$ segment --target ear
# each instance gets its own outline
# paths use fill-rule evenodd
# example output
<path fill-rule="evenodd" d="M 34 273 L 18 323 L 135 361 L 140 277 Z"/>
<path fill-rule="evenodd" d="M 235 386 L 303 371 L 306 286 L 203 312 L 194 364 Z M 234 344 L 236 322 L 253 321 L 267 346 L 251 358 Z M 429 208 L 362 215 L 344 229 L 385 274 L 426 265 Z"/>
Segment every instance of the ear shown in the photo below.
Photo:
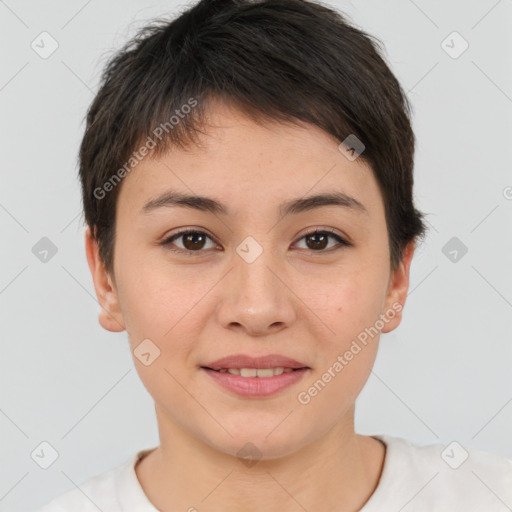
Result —
<path fill-rule="evenodd" d="M 100 311 L 98 316 L 100 325 L 105 329 L 112 332 L 122 332 L 126 327 L 121 312 L 117 291 L 111 275 L 107 271 L 100 257 L 98 244 L 91 231 L 90 226 L 87 226 L 85 233 L 85 244 L 87 260 L 93 280 L 96 293 L 100 307 Z"/>
<path fill-rule="evenodd" d="M 382 330 L 383 334 L 389 332 L 398 327 L 402 319 L 402 311 L 405 304 L 409 287 L 409 277 L 410 267 L 415 248 L 415 241 L 411 241 L 405 248 L 402 260 L 396 270 L 391 273 L 389 283 L 388 290 L 385 302 L 385 307 L 382 313 L 389 319 L 385 324 Z"/>

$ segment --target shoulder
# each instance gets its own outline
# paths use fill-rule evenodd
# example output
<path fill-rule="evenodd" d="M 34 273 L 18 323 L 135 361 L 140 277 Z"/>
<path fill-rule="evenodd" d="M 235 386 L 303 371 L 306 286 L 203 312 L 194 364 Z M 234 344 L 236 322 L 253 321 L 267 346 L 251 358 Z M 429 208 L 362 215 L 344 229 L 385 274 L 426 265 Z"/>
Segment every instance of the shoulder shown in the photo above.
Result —
<path fill-rule="evenodd" d="M 410 500 L 413 510 L 460 511 L 484 510 L 487 512 L 503 510 L 512 506 L 512 461 L 500 455 L 482 450 L 466 447 L 456 441 L 447 443 L 421 444 L 402 438 L 385 435 L 375 436 L 387 445 L 387 453 L 381 477 L 390 496 L 394 493 L 395 505 L 397 496 L 404 502 L 399 505 L 404 506 Z"/>
<path fill-rule="evenodd" d="M 121 512 L 118 496 L 118 488 L 124 476 L 133 466 L 139 453 L 130 456 L 130 458 L 116 467 L 106 472 L 91 477 L 76 487 L 65 492 L 55 497 L 43 507 L 31 512 L 97 512 L 101 510 L 112 512 Z"/>

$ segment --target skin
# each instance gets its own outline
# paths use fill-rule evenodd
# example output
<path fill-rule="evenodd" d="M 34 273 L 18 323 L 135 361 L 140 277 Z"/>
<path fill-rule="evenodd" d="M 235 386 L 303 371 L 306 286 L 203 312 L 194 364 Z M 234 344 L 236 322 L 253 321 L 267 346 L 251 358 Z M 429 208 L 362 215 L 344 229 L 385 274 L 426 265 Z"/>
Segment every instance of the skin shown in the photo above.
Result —
<path fill-rule="evenodd" d="M 158 160 L 148 156 L 123 179 L 117 205 L 114 275 L 109 274 L 100 260 L 97 244 L 87 227 L 85 235 L 86 253 L 100 307 L 99 323 L 111 332 L 127 331 L 132 352 L 147 337 L 160 349 L 160 356 L 147 366 L 134 356 L 137 373 L 154 400 L 161 444 L 135 466 L 137 476 L 148 499 L 160 510 L 240 511 L 359 510 L 376 490 L 385 458 L 385 447 L 378 439 L 354 433 L 355 400 L 368 379 L 378 351 L 379 333 L 305 406 L 296 399 L 299 392 L 307 390 L 346 351 L 361 332 L 397 303 L 405 305 L 414 243 L 409 244 L 398 270 L 391 272 L 383 198 L 370 168 L 359 159 L 350 162 L 338 149 L 339 142 L 315 126 L 274 123 L 261 125 L 221 102 L 212 102 L 202 147 L 194 146 L 186 151 L 174 149 Z M 295 359 L 312 368 L 300 382 L 269 398 L 242 399 L 218 386 L 199 366 L 233 353 L 256 355 L 278 353 Z M 234 214 L 227 216 L 180 207 L 163 207 L 144 215 L 140 211 L 144 203 L 168 189 L 212 197 L 225 204 Z M 283 201 L 332 190 L 342 191 L 364 204 L 367 214 L 336 206 L 327 206 L 279 218 L 278 205 Z M 182 237 L 175 239 L 173 248 L 197 247 L 190 257 L 176 253 L 158 243 L 184 227 L 193 227 L 211 236 L 195 246 Z M 332 230 L 353 245 L 344 247 L 331 237 L 322 252 L 304 235 L 315 228 Z M 236 253 L 236 247 L 249 235 L 261 245 L 263 253 L 250 265 Z M 249 468 L 235 455 L 248 442 L 253 443 L 263 455 Z M 401 323 L 400 310 L 380 330 L 389 333 Z"/>

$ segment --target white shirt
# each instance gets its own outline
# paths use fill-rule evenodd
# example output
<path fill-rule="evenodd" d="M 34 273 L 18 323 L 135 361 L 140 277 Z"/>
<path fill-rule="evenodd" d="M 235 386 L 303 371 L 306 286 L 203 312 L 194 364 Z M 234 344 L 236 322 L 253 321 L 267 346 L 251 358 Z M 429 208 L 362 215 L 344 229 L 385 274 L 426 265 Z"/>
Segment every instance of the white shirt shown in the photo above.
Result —
<path fill-rule="evenodd" d="M 373 435 L 386 444 L 387 449 L 382 472 L 376 489 L 359 512 L 481 512 L 505 512 L 512 509 L 512 461 L 496 454 L 474 449 L 465 450 L 452 442 L 448 447 L 442 444 L 419 445 L 403 438 L 386 435 Z M 137 451 L 123 464 L 102 474 L 91 477 L 78 487 L 62 493 L 36 512 L 135 512 L 159 512 L 148 499 L 139 482 L 134 468 L 136 461 L 153 449 Z M 466 452 L 469 456 L 464 460 Z"/>

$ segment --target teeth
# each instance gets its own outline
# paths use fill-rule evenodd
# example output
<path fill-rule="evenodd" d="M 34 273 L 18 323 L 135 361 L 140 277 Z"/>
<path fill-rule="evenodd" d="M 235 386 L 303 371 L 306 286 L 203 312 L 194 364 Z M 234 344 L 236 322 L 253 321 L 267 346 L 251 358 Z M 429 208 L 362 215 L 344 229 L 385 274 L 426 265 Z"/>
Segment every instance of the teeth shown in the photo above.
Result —
<path fill-rule="evenodd" d="M 223 369 L 218 370 L 222 373 L 226 373 L 227 372 L 234 375 L 245 377 L 268 377 L 280 375 L 283 373 L 287 373 L 293 371 L 293 368 L 288 368 L 279 367 L 275 368 L 258 369 L 252 368 L 243 368 L 239 369 L 235 368 Z"/>
<path fill-rule="evenodd" d="M 243 377 L 255 377 L 258 375 L 258 371 L 260 371 L 260 370 L 253 368 L 243 368 L 239 369 L 239 375 Z"/>

